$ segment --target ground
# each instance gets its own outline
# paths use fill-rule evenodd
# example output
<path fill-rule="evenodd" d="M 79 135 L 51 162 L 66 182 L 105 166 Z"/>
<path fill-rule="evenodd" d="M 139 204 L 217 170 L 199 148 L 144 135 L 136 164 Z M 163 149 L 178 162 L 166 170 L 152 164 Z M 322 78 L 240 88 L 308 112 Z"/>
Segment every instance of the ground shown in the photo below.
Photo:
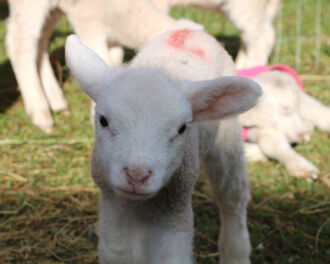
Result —
<path fill-rule="evenodd" d="M 1 263 L 97 263 L 95 225 L 97 218 L 97 207 L 99 192 L 91 180 L 89 170 L 89 158 L 92 146 L 93 134 L 89 113 L 89 100 L 78 88 L 73 79 L 69 77 L 63 61 L 63 46 L 66 36 L 72 31 L 66 20 L 61 20 L 54 35 L 50 48 L 53 65 L 70 105 L 69 113 L 54 114 L 56 125 L 53 135 L 46 135 L 31 124 L 26 115 L 4 47 L 5 22 L 8 12 L 6 4 L 1 2 L 0 7 L 0 255 Z M 253 263 L 288 263 L 325 264 L 330 262 L 330 146 L 329 135 L 316 130 L 311 142 L 305 145 L 298 145 L 296 149 L 316 165 L 321 171 L 320 179 L 312 184 L 288 175 L 283 166 L 273 161 L 262 164 L 248 164 L 248 175 L 250 182 L 252 199 L 249 205 L 248 222 L 253 250 L 251 258 Z M 286 0 L 283 4 L 282 20 L 277 19 L 275 26 L 281 35 L 270 61 L 284 63 L 294 67 L 299 65 L 298 72 L 303 76 L 307 92 L 330 106 L 330 38 L 329 1 L 323 1 L 321 11 L 320 58 L 319 66 L 315 68 L 315 39 L 316 1 L 303 0 L 301 31 L 298 36 L 301 41 L 300 63 L 295 55 L 296 45 L 296 0 Z M 217 209 L 201 174 L 193 199 L 196 225 L 195 248 L 197 263 L 217 263 L 218 256 L 216 242 L 219 225 Z M 219 39 L 234 56 L 239 44 L 238 32 L 216 12 L 177 8 L 172 11 L 174 18 L 185 16 L 205 25 L 207 31 Z M 127 51 L 127 58 L 133 55 L 132 51 Z"/>

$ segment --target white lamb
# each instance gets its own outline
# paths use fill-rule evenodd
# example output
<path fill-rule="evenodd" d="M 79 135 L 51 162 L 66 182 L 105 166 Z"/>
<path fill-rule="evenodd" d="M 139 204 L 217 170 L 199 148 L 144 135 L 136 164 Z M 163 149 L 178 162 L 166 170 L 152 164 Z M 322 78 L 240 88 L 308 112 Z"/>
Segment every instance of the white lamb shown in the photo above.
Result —
<path fill-rule="evenodd" d="M 293 76 L 286 72 L 277 70 L 272 70 L 258 75 L 252 79 L 263 88 L 263 95 L 260 99 L 255 107 L 240 116 L 241 121 L 244 126 L 248 128 L 247 142 L 245 145 L 247 159 L 251 161 L 265 161 L 269 158 L 277 160 L 283 164 L 287 169 L 289 173 L 295 176 L 304 178 L 309 181 L 316 179 L 319 173 L 317 168 L 293 149 L 291 144 L 305 142 L 309 141 L 314 127 L 330 133 L 330 108 L 323 105 L 318 101 L 301 90 L 297 82 Z"/>
<path fill-rule="evenodd" d="M 213 38 L 201 31 L 180 30 L 161 35 L 144 48 L 130 65 L 119 68 L 110 68 L 93 52 L 81 43 L 76 36 L 70 36 L 66 43 L 66 61 L 71 71 L 85 92 L 96 102 L 95 133 L 96 138 L 92 159 L 92 177 L 101 189 L 100 216 L 98 227 L 99 242 L 98 249 L 100 263 L 133 264 L 192 264 L 193 216 L 191 201 L 195 181 L 199 172 L 199 156 L 201 156 L 207 167 L 212 190 L 219 205 L 222 224 L 219 245 L 222 264 L 249 264 L 250 245 L 246 219 L 246 206 L 250 198 L 246 176 L 246 171 L 241 136 L 241 128 L 236 115 L 249 109 L 254 105 L 261 92 L 260 87 L 251 80 L 235 76 L 220 77 L 226 75 L 235 75 L 235 66 L 228 54 Z"/>
<path fill-rule="evenodd" d="M 120 45 L 124 44 L 134 49 L 139 49 L 144 44 L 161 33 L 170 30 L 184 27 L 195 28 L 200 26 L 184 19 L 177 21 L 171 18 L 167 13 L 170 6 L 177 5 L 196 5 L 221 10 L 240 31 L 243 44 L 238 56 L 238 64 L 241 68 L 256 64 L 265 64 L 274 42 L 274 31 L 271 23 L 280 0 L 191 0 L 133 0 L 67 0 L 63 1 L 53 0 L 37 0 L 33 1 L 19 0 L 8 0 L 10 11 L 7 29 L 6 44 L 8 55 L 11 61 L 22 95 L 26 111 L 33 123 L 46 132 L 51 132 L 53 121 L 50 110 L 55 111 L 65 110 L 68 106 L 63 94 L 55 77 L 49 60 L 48 51 L 49 39 L 59 18 L 65 13 L 74 30 L 79 36 L 84 44 L 92 49 L 111 66 L 117 66 L 122 62 L 123 51 Z"/>
<path fill-rule="evenodd" d="M 65 13 L 74 30 L 84 43 L 111 65 L 116 66 L 121 63 L 123 55 L 122 47 L 117 47 L 118 43 L 111 34 L 111 25 L 106 24 L 105 2 L 115 4 L 121 0 L 67 0 L 63 1 L 53 0 L 37 0 L 33 1 L 19 0 L 8 0 L 10 13 L 7 25 L 6 46 L 8 55 L 11 61 L 15 75 L 21 91 L 26 111 L 34 124 L 46 132 L 51 132 L 53 121 L 50 110 L 59 111 L 67 109 L 68 105 L 54 74 L 49 59 L 48 50 L 49 40 L 60 17 Z M 158 27 L 157 32 L 153 32 L 154 28 L 149 29 L 147 23 L 142 20 L 138 22 L 144 25 L 144 31 L 150 38 L 168 30 L 185 27 L 202 28 L 202 26 L 187 20 L 176 21 L 166 14 L 156 12 L 149 17 Z M 124 34 L 137 34 L 128 27 Z M 131 1 L 129 5 L 134 5 L 135 1 Z M 120 14 L 125 18 L 129 14 Z M 138 8 L 137 13 L 142 12 Z M 136 48 L 132 43 L 131 47 Z"/>

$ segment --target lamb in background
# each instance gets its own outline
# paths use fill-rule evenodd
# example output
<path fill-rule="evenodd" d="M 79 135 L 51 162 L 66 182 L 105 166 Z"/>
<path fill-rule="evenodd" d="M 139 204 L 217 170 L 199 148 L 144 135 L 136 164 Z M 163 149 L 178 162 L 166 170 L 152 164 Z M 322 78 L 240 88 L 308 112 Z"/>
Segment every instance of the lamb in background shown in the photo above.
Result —
<path fill-rule="evenodd" d="M 292 148 L 291 144 L 309 142 L 314 126 L 323 131 L 330 133 L 330 108 L 323 105 L 318 101 L 303 91 L 302 83 L 297 75 L 288 66 L 282 65 L 278 65 L 268 68 L 270 69 L 251 78 L 263 88 L 263 95 L 260 99 L 255 107 L 240 116 L 240 119 L 243 125 L 248 128 L 245 146 L 247 159 L 251 161 L 265 161 L 269 158 L 274 159 L 280 162 L 285 166 L 289 173 L 297 177 L 301 177 L 309 181 L 317 179 L 319 171 L 313 164 L 299 154 Z M 241 76 L 248 76 L 242 72 Z M 254 69 L 258 71 L 258 67 Z"/>
<path fill-rule="evenodd" d="M 185 0 L 142 0 L 136 1 L 135 5 L 131 5 L 131 0 L 118 0 L 115 6 L 111 1 L 106 1 L 107 21 L 107 25 L 115 25 L 112 29 L 112 33 L 121 43 L 131 47 L 134 42 L 134 48 L 143 46 L 150 39 L 151 35 L 145 33 L 145 25 L 154 32 L 160 32 L 157 28 L 158 26 L 154 22 L 151 15 L 155 13 L 155 8 L 150 5 L 150 1 L 163 13 L 169 13 L 171 7 L 176 6 L 193 6 L 208 9 L 215 9 L 224 14 L 235 27 L 239 30 L 242 44 L 236 59 L 236 64 L 237 68 L 246 68 L 258 65 L 266 65 L 274 44 L 275 38 L 275 34 L 273 26 L 273 21 L 279 7 L 281 0 Z M 136 14 L 136 8 L 139 7 L 143 12 Z M 124 16 L 121 14 L 135 14 L 132 16 Z M 127 25 L 132 28 L 129 32 L 127 29 Z M 136 23 L 136 21 L 143 21 L 143 23 Z M 135 31 L 138 34 L 130 34 Z"/>
<path fill-rule="evenodd" d="M 111 65 L 116 66 L 121 63 L 123 55 L 121 47 L 117 47 L 117 43 L 111 34 L 111 27 L 105 23 L 105 2 L 114 3 L 120 0 L 68 0 L 64 1 L 46 0 L 31 1 L 21 0 L 8 0 L 10 13 L 7 26 L 6 44 L 7 52 L 12 64 L 15 75 L 21 91 L 26 111 L 34 124 L 46 132 L 51 132 L 53 121 L 50 110 L 55 111 L 67 110 L 68 106 L 66 100 L 53 72 L 49 58 L 48 49 L 49 39 L 60 17 L 65 13 L 74 30 L 80 37 L 83 42 Z M 144 32 L 148 35 L 153 36 L 168 30 L 186 27 L 202 29 L 202 26 L 185 19 L 177 21 L 166 14 L 156 13 L 150 15 L 149 19 L 153 19 L 153 23 L 158 26 L 158 32 L 151 32 L 145 22 L 139 21 L 144 27 Z M 137 34 L 128 27 L 127 31 L 133 35 Z M 139 2 L 133 1 L 130 5 L 134 4 Z"/>
<path fill-rule="evenodd" d="M 67 39 L 65 51 L 67 64 L 84 91 L 96 102 L 95 131 L 96 138 L 92 158 L 92 177 L 101 189 L 100 216 L 98 227 L 99 243 L 98 247 L 100 263 L 133 264 L 181 264 L 192 264 L 193 216 L 191 201 L 195 181 L 199 172 L 199 155 L 203 158 L 207 168 L 213 192 L 219 204 L 222 225 L 219 240 L 220 264 L 249 264 L 250 245 L 246 219 L 246 206 L 249 200 L 249 194 L 241 135 L 241 128 L 236 115 L 249 109 L 256 103 L 261 91 L 257 84 L 248 79 L 234 76 L 222 77 L 226 75 L 235 75 L 235 66 L 230 57 L 217 41 L 202 31 L 179 30 L 161 35 L 145 47 L 141 51 L 130 65 L 119 68 L 111 68 L 97 55 L 81 43 L 74 34 Z"/>
<path fill-rule="evenodd" d="M 92 49 L 111 66 L 118 66 L 122 62 L 123 56 L 122 44 L 137 50 L 160 33 L 179 28 L 201 28 L 201 26 L 185 19 L 177 21 L 171 18 L 167 13 L 171 5 L 194 5 L 221 10 L 240 31 L 243 44 L 238 56 L 238 67 L 245 67 L 266 63 L 274 41 L 274 30 L 272 26 L 272 21 L 280 0 L 175 0 L 155 0 L 151 1 L 143 0 L 68 0 L 64 1 L 44 0 L 27 1 L 23 0 L 8 0 L 10 12 L 7 29 L 6 44 L 8 55 L 11 61 L 22 95 L 26 111 L 35 125 L 47 132 L 51 132 L 53 121 L 50 110 L 59 111 L 67 109 L 68 105 L 55 77 L 49 60 L 48 51 L 49 39 L 59 18 L 65 13 L 74 30 L 79 36 L 84 44 Z"/>

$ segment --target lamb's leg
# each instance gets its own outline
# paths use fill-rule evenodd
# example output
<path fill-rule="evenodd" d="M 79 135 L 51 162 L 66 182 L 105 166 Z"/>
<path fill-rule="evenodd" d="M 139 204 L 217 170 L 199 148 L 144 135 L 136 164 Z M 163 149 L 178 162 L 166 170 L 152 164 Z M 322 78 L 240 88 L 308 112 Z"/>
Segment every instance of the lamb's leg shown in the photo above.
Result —
<path fill-rule="evenodd" d="M 66 110 L 68 106 L 67 102 L 64 96 L 63 92 L 58 83 L 54 74 L 50 61 L 48 51 L 49 40 L 58 21 L 62 14 L 59 10 L 52 11 L 47 20 L 39 44 L 39 49 L 40 53 L 39 60 L 39 68 L 41 80 L 50 106 L 53 111 L 57 111 Z"/>
<path fill-rule="evenodd" d="M 109 66 L 116 67 L 120 66 L 122 64 L 124 57 L 124 51 L 122 47 L 118 45 L 111 45 L 108 52 L 108 62 Z"/>
<path fill-rule="evenodd" d="M 246 160 L 252 162 L 265 162 L 268 160 L 267 158 L 261 150 L 259 146 L 257 144 L 251 143 L 244 143 L 244 147 L 245 155 Z"/>
<path fill-rule="evenodd" d="M 316 99 L 310 96 L 304 92 L 300 92 L 300 111 L 302 118 L 306 121 L 311 123 L 321 130 L 330 133 L 330 108 L 325 106 L 320 102 Z"/>
<path fill-rule="evenodd" d="M 101 6 L 102 1 L 96 1 L 92 8 L 89 1 L 78 1 L 73 4 L 65 7 L 64 10 L 67 15 L 67 17 L 73 28 L 75 32 L 79 37 L 84 44 L 90 48 L 100 56 L 103 60 L 109 64 L 108 48 L 107 41 L 107 32 L 104 15 L 104 8 L 102 4 Z"/>
<path fill-rule="evenodd" d="M 263 4 L 258 1 L 247 1 L 234 0 L 225 2 L 222 10 L 228 18 L 240 32 L 241 34 L 242 45 L 236 59 L 236 64 L 237 68 L 246 68 L 259 65 L 266 65 L 275 41 L 275 32 L 272 23 L 273 17 L 269 17 L 266 12 L 266 0 Z"/>
<path fill-rule="evenodd" d="M 146 254 L 145 259 L 144 258 L 139 262 L 133 262 L 136 263 L 163 264 L 193 264 L 192 249 L 192 232 L 179 232 L 176 230 L 167 230 L 164 225 L 159 225 L 155 228 L 146 230 L 140 229 L 133 231 L 142 234 L 141 241 L 136 241 L 136 243 L 141 243 L 141 245 L 135 245 L 136 250 L 141 248 L 139 247 L 147 246 L 147 249 L 143 250 Z M 120 228 L 125 229 L 119 224 L 121 227 L 113 229 L 114 225 L 113 222 L 109 222 L 99 239 L 99 243 L 98 247 L 99 251 L 99 260 L 101 264 L 108 264 L 119 263 L 117 264 L 132 263 L 132 258 L 129 256 L 132 255 L 131 246 L 123 250 L 120 246 L 124 244 L 131 245 L 126 239 L 134 239 L 134 236 L 130 237 L 126 237 L 122 234 L 127 234 Z M 143 232 L 147 232 L 146 236 L 149 238 L 149 243 L 145 244 L 144 236 Z M 117 237 L 120 242 L 114 242 L 113 237 Z M 139 228 L 138 224 L 135 228 Z M 111 246 L 108 242 L 111 241 Z M 132 218 L 131 221 L 135 221 Z M 112 231 L 110 234 L 109 230 Z"/>
<path fill-rule="evenodd" d="M 260 130 L 258 137 L 258 143 L 261 149 L 267 157 L 277 160 L 283 164 L 287 169 L 289 173 L 297 177 L 302 177 L 309 181 L 317 178 L 319 172 L 317 168 L 307 160 L 296 152 L 291 146 L 284 135 L 277 131 L 265 129 Z"/>
<path fill-rule="evenodd" d="M 46 18 L 50 10 L 49 1 L 33 2 L 21 0 L 9 1 L 10 7 L 10 15 L 7 26 L 6 44 L 7 52 L 11 61 L 21 92 L 27 114 L 31 117 L 33 123 L 46 132 L 50 132 L 53 124 L 53 120 L 49 109 L 47 100 L 45 95 L 38 75 L 37 62 L 39 38 Z"/>
<path fill-rule="evenodd" d="M 149 251 L 150 261 L 147 263 L 154 264 L 193 264 L 193 258 L 192 253 L 193 249 L 192 244 L 192 232 L 179 232 L 175 230 L 165 230 L 164 227 L 157 226 L 157 230 L 152 230 L 152 235 L 153 237 L 149 246 Z"/>
<path fill-rule="evenodd" d="M 239 125 L 231 120 L 226 120 L 221 122 L 220 129 L 217 136 L 215 144 L 211 144 L 211 149 L 204 159 L 208 176 L 213 193 L 219 205 L 221 218 L 221 230 L 218 242 L 220 253 L 220 264 L 246 264 L 250 263 L 249 259 L 250 251 L 250 244 L 246 218 L 247 210 L 247 204 L 250 198 L 249 189 L 246 174 L 246 168 L 241 139 L 241 135 L 239 131 Z M 233 131 L 233 125 L 237 128 L 237 132 Z"/>
<path fill-rule="evenodd" d="M 270 22 L 268 23 L 265 22 L 264 25 L 253 26 L 249 27 L 243 27 L 241 30 L 241 34 L 242 46 L 239 51 L 236 60 L 236 64 L 238 69 L 251 67 L 259 65 L 266 65 L 271 52 L 274 45 L 275 35 L 274 30 Z"/>

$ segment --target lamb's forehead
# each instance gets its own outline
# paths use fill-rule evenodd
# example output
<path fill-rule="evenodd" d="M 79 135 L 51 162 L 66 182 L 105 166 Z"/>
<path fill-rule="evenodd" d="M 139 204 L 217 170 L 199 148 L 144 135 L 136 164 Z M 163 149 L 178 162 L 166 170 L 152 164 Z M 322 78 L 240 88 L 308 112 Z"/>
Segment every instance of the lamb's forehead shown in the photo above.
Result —
<path fill-rule="evenodd" d="M 177 81 L 173 80 L 166 74 L 159 70 L 151 68 L 140 68 L 138 69 L 128 69 L 120 75 L 107 83 L 99 93 L 96 101 L 98 109 L 102 112 L 125 112 L 137 115 L 147 112 L 152 113 L 166 113 L 170 119 L 174 115 L 191 115 L 191 106 L 186 95 L 185 95 Z"/>
<path fill-rule="evenodd" d="M 285 72 L 274 70 L 269 72 L 263 73 L 253 78 L 254 82 L 255 81 L 263 88 L 264 92 L 263 97 L 272 97 L 282 101 L 291 101 L 299 96 L 299 91 L 300 89 L 296 81 L 292 76 Z"/>
<path fill-rule="evenodd" d="M 254 78 L 257 82 L 267 83 L 270 88 L 269 89 L 277 90 L 275 91 L 285 93 L 292 92 L 294 93 L 299 92 L 300 89 L 299 86 L 296 81 L 291 75 L 286 72 L 281 71 L 277 70 L 271 70 L 273 71 L 266 72 L 259 75 Z"/>

